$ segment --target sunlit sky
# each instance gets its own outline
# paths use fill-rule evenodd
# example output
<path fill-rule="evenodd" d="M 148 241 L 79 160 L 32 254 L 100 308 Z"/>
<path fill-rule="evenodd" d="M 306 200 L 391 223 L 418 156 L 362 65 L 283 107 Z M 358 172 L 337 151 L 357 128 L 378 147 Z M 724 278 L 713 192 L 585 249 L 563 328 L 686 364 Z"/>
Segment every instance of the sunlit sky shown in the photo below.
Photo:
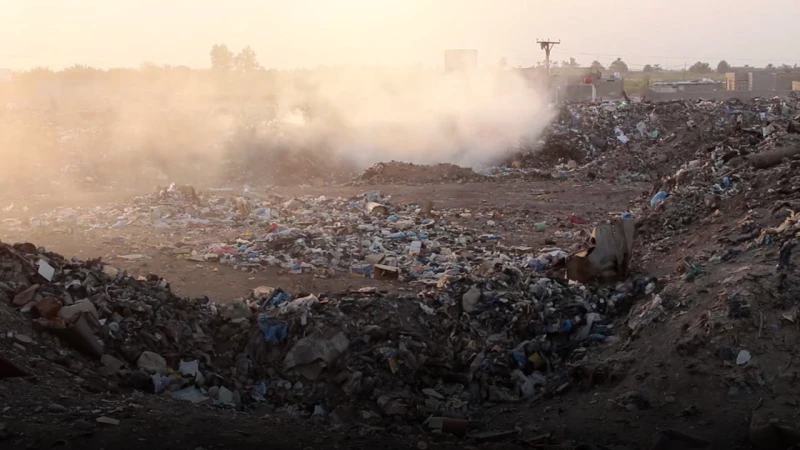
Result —
<path fill-rule="evenodd" d="M 649 63 L 675 69 L 702 59 L 715 65 L 722 58 L 734 65 L 800 64 L 800 25 L 800 0 L 413 0 L 0 0 L 0 68 L 23 69 L 42 66 L 58 69 L 78 63 L 99 67 L 136 67 L 146 61 L 162 64 L 209 67 L 209 50 L 214 43 L 226 43 L 234 52 L 249 44 L 256 52 L 260 63 L 267 68 L 292 68 L 342 64 L 395 66 L 413 64 L 442 65 L 444 48 L 478 49 L 479 65 L 493 64 L 505 57 L 510 66 L 531 66 L 544 57 L 536 42 L 537 38 L 562 39 L 551 57 L 559 61 L 573 57 L 586 66 L 596 58 L 605 64 L 621 56 L 633 70 Z"/>

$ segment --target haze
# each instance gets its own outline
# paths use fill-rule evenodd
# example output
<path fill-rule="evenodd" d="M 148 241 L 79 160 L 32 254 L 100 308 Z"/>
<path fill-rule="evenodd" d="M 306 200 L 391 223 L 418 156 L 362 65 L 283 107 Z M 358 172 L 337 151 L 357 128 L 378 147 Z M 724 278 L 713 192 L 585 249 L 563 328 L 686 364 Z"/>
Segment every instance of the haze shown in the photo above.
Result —
<path fill-rule="evenodd" d="M 596 58 L 605 64 L 620 56 L 633 68 L 656 63 L 670 69 L 704 59 L 713 64 L 723 58 L 735 65 L 793 64 L 799 62 L 794 44 L 800 36 L 796 21 L 798 6 L 794 0 L 736 1 L 706 0 L 615 0 L 611 3 L 585 0 L 428 0 L 296 0 L 292 1 L 128 0 L 103 1 L 75 0 L 1 0 L 0 17 L 4 18 L 0 33 L 0 68 L 25 69 L 44 65 L 56 70 L 76 63 L 99 67 L 138 67 L 142 62 L 207 67 L 209 47 L 222 41 L 233 49 L 251 45 L 266 68 L 316 67 L 322 65 L 441 65 L 444 48 L 477 48 L 480 64 L 492 64 L 504 57 L 511 66 L 532 66 L 543 57 L 534 42 L 536 38 L 562 39 L 563 43 L 554 50 L 554 59 L 561 61 L 572 57 L 585 64 Z"/>
<path fill-rule="evenodd" d="M 116 0 L 111 2 L 68 0 L 1 1 L 0 67 L 16 70 L 12 80 L 0 87 L 0 100 L 7 114 L 0 122 L 0 156 L 10 162 L 0 168 L 0 181 L 16 190 L 49 189 L 63 193 L 83 182 L 106 185 L 136 184 L 147 189 L 161 182 L 228 183 L 248 172 L 265 184 L 278 183 L 288 174 L 299 184 L 343 166 L 348 176 L 374 163 L 393 159 L 424 164 L 446 162 L 479 168 L 502 163 L 521 142 L 536 142 L 553 117 L 547 97 L 526 73 L 508 67 L 532 67 L 544 58 L 536 38 L 562 39 L 552 55 L 555 62 L 574 58 L 585 66 L 595 59 L 605 63 L 622 56 L 633 71 L 645 64 L 659 64 L 666 69 L 703 59 L 714 66 L 722 58 L 735 65 L 794 64 L 797 58 L 790 47 L 800 37 L 791 0 L 753 2 L 616 0 L 608 3 L 584 0 L 417 1 L 375 0 L 218 1 L 198 0 Z M 479 70 L 447 75 L 442 69 L 445 48 L 477 49 Z M 225 44 L 235 55 L 249 45 L 255 52 L 259 64 L 211 67 L 210 51 L 215 44 Z M 278 169 L 274 161 L 294 158 L 296 170 Z"/>

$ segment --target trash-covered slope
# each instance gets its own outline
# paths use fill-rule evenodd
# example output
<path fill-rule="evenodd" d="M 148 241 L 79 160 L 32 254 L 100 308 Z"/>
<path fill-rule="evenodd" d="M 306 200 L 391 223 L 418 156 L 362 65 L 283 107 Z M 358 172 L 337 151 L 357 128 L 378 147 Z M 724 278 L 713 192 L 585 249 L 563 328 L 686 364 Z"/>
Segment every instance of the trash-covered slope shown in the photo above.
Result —
<path fill-rule="evenodd" d="M 441 287 L 406 296 L 386 296 L 373 289 L 317 295 L 264 288 L 243 299 L 221 307 L 205 299 L 179 299 L 172 294 L 167 283 L 156 276 L 138 280 L 100 261 L 71 261 L 28 244 L 2 245 L 4 317 L 10 318 L 9 307 L 30 321 L 35 332 L 8 336 L 13 343 L 3 354 L 23 368 L 31 354 L 92 374 L 86 378 L 157 393 L 169 391 L 174 397 L 194 402 L 213 402 L 248 409 L 263 403 L 292 410 L 327 414 L 339 408 L 353 409 L 364 418 L 379 422 L 394 415 L 414 421 L 431 414 L 465 418 L 484 402 L 514 401 L 539 395 L 557 395 L 570 384 L 564 376 L 568 362 L 615 338 L 611 322 L 618 309 L 649 289 L 646 280 L 622 290 L 576 285 L 528 273 L 499 260 L 481 275 L 464 274 L 442 282 Z"/>

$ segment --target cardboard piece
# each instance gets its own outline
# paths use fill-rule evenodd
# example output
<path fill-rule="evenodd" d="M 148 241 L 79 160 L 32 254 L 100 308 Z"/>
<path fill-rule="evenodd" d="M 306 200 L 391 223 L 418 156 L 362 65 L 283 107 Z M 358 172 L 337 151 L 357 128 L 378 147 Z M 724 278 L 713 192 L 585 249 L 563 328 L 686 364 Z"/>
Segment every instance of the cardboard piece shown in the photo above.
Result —
<path fill-rule="evenodd" d="M 375 253 L 375 254 L 366 255 L 364 259 L 365 263 L 368 264 L 379 264 L 383 262 L 387 255 L 379 253 Z"/>
<path fill-rule="evenodd" d="M 366 207 L 367 211 L 372 215 L 379 216 L 389 216 L 389 210 L 387 207 L 376 202 L 367 202 Z"/>
<path fill-rule="evenodd" d="M 631 219 L 617 219 L 609 223 L 600 224 L 593 230 L 592 237 L 593 247 L 568 256 L 566 263 L 568 279 L 583 282 L 621 278 L 628 276 L 635 235 L 635 222 Z"/>
<path fill-rule="evenodd" d="M 390 266 L 381 264 L 374 264 L 374 278 L 379 279 L 397 279 L 399 276 L 399 268 L 394 266 Z"/>

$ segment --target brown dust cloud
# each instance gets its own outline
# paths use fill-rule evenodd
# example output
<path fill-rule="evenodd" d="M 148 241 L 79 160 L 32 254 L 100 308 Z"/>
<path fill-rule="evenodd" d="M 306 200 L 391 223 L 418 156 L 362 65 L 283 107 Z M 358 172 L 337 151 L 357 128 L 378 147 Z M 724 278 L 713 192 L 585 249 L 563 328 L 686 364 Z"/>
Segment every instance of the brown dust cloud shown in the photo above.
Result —
<path fill-rule="evenodd" d="M 16 72 L 0 87 L 0 155 L 4 161 L 0 170 L 4 195 L 57 193 L 70 196 L 91 189 L 148 189 L 173 182 L 203 186 L 294 184 L 344 180 L 376 162 L 395 160 L 423 164 L 450 163 L 476 168 L 497 164 L 524 138 L 535 138 L 553 117 L 544 98 L 516 69 L 483 68 L 447 74 L 443 68 L 402 67 L 392 68 L 341 67 L 300 70 L 217 70 L 147 64 L 135 69 L 95 69 L 79 65 L 55 72 L 43 69 Z"/>

